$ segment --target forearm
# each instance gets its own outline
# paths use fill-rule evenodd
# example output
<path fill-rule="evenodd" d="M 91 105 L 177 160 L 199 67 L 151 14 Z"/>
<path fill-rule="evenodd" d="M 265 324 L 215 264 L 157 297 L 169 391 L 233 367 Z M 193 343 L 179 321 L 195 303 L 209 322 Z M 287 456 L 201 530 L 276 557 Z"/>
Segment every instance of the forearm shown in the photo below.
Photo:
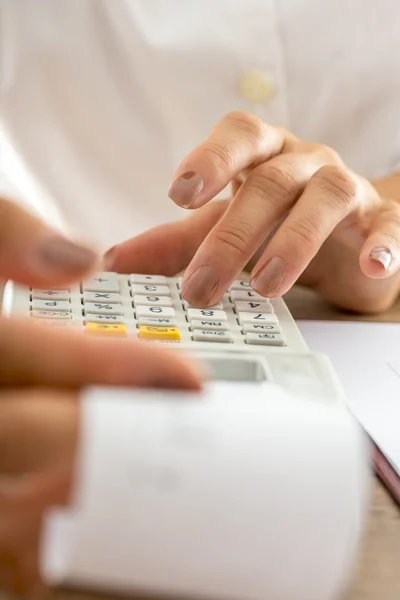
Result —
<path fill-rule="evenodd" d="M 400 202 L 400 170 L 385 177 L 372 181 L 372 183 L 379 193 L 382 198 L 388 198 L 396 200 Z"/>

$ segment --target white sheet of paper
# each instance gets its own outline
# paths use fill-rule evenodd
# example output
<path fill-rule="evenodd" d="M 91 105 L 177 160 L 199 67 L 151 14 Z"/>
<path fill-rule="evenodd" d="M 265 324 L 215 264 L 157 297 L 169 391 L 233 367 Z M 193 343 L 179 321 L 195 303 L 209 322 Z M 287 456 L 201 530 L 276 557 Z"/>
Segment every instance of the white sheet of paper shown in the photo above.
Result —
<path fill-rule="evenodd" d="M 356 322 L 299 321 L 298 325 L 311 351 L 325 353 L 331 360 L 344 388 L 350 409 L 362 425 L 400 474 L 400 324 L 384 323 Z"/>
<path fill-rule="evenodd" d="M 167 595 L 242 600 L 332 600 L 337 597 L 348 576 L 362 525 L 369 481 L 364 438 L 361 430 L 343 407 L 294 397 L 273 384 L 261 385 L 214 382 L 199 397 L 187 393 L 135 390 L 99 389 L 87 392 L 83 405 L 83 428 L 74 513 L 55 513 L 49 519 L 44 544 L 43 562 L 48 580 L 120 592 L 135 590 L 157 591 Z"/>

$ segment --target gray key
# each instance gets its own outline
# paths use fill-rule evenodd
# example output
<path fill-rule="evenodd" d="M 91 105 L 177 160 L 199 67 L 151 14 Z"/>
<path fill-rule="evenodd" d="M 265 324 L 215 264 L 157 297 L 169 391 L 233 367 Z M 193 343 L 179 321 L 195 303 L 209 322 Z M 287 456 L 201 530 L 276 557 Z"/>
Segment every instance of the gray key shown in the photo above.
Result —
<path fill-rule="evenodd" d="M 38 289 L 33 289 L 31 293 L 33 299 L 46 300 L 68 300 L 70 296 L 70 292 L 69 289 L 50 290 Z"/>
<path fill-rule="evenodd" d="M 199 309 L 189 308 L 187 312 L 188 319 L 189 321 L 196 320 L 220 321 L 227 321 L 227 316 L 225 312 L 221 310 L 205 309 Z"/>
<path fill-rule="evenodd" d="M 247 333 L 281 333 L 281 328 L 276 324 L 246 323 L 243 326 L 242 330 L 244 334 Z"/>
<path fill-rule="evenodd" d="M 285 346 L 286 342 L 285 338 L 281 334 L 265 333 L 245 333 L 245 342 L 248 344 L 257 345 L 280 346 Z"/>
<path fill-rule="evenodd" d="M 84 304 L 85 313 L 96 314 L 105 314 L 124 315 L 122 304 L 102 303 L 96 303 L 90 302 Z"/>
<path fill-rule="evenodd" d="M 134 295 L 133 299 L 135 307 L 138 306 L 153 306 L 155 305 L 166 306 L 172 307 L 172 299 L 166 296 L 162 296 L 148 295 L 149 296 L 141 295 Z"/>
<path fill-rule="evenodd" d="M 82 285 L 83 291 L 111 292 L 118 293 L 120 290 L 117 274 L 112 272 L 103 272 L 94 275 L 91 279 L 85 280 Z"/>
<path fill-rule="evenodd" d="M 251 289 L 246 290 L 232 290 L 230 294 L 232 301 L 256 301 L 254 302 L 261 301 L 268 301 L 268 299 L 255 292 Z"/>
<path fill-rule="evenodd" d="M 250 288 L 251 290 L 251 285 L 249 281 L 239 280 L 235 280 L 231 285 L 229 289 L 230 292 L 234 290 L 245 290 Z"/>
<path fill-rule="evenodd" d="M 218 321 L 196 320 L 192 320 L 190 324 L 192 330 L 196 329 L 205 330 L 213 330 L 226 331 L 230 329 L 230 327 L 227 321 Z"/>
<path fill-rule="evenodd" d="M 130 274 L 130 283 L 133 285 L 138 284 L 147 285 L 161 285 L 165 286 L 168 285 L 168 279 L 164 276 L 157 275 L 137 274 Z"/>
<path fill-rule="evenodd" d="M 223 305 L 222 301 L 217 302 L 219 303 L 212 305 L 214 306 L 206 307 L 205 310 L 221 310 L 223 309 Z M 189 303 L 185 300 L 184 299 L 183 303 L 185 310 L 187 310 L 191 308 L 199 308 Z"/>
<path fill-rule="evenodd" d="M 120 294 L 113 292 L 92 292 L 84 292 L 83 297 L 85 302 L 109 303 L 121 303 L 122 298 Z"/>
<path fill-rule="evenodd" d="M 146 325 L 159 327 L 157 326 L 164 326 L 168 327 L 177 326 L 177 322 L 176 319 L 167 317 L 142 317 L 138 319 L 138 326 Z"/>
<path fill-rule="evenodd" d="M 71 311 L 71 303 L 67 300 L 49 300 L 33 299 L 32 304 L 32 310 L 40 310 L 61 311 Z"/>
<path fill-rule="evenodd" d="M 137 319 L 149 317 L 153 317 L 160 318 L 160 317 L 173 318 L 175 317 L 175 311 L 172 307 L 156 306 L 139 306 L 135 308 L 135 310 Z"/>
<path fill-rule="evenodd" d="M 104 323 L 108 323 L 125 324 L 125 319 L 122 315 L 106 314 L 95 314 L 87 313 L 85 316 L 85 323 L 97 323 L 99 322 Z"/>
<path fill-rule="evenodd" d="M 139 295 L 148 295 L 167 296 L 171 296 L 171 291 L 167 285 L 143 284 L 132 284 L 131 287 L 132 296 Z"/>
<path fill-rule="evenodd" d="M 71 312 L 54 311 L 46 310 L 34 310 L 30 313 L 33 318 L 42 319 L 61 319 L 65 320 L 74 318 Z"/>
<path fill-rule="evenodd" d="M 278 317 L 274 314 L 262 313 L 242 312 L 238 312 L 238 320 L 240 325 L 247 323 L 257 323 L 274 324 L 278 325 Z"/>
<path fill-rule="evenodd" d="M 234 303 L 235 309 L 237 313 L 243 312 L 258 313 L 268 313 L 272 314 L 274 312 L 272 306 L 270 302 L 266 300 L 262 301 L 263 302 L 257 301 L 251 301 L 247 302 L 243 301 L 237 301 Z"/>
<path fill-rule="evenodd" d="M 220 343 L 233 343 L 234 339 L 232 333 L 228 331 L 199 330 L 195 329 L 193 332 L 192 337 L 193 341 L 219 342 Z"/>

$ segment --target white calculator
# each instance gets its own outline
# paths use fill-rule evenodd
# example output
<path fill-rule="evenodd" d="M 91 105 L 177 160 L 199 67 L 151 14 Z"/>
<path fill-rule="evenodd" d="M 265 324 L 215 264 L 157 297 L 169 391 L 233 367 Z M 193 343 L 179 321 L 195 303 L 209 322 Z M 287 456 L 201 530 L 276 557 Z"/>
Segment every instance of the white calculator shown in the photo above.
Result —
<path fill-rule="evenodd" d="M 10 281 L 6 284 L 3 302 L 3 313 L 10 316 L 27 316 L 49 327 L 73 328 L 85 335 L 109 337 L 136 338 L 146 343 L 162 344 L 194 353 L 207 361 L 215 378 L 241 382 L 275 381 L 303 395 L 332 399 L 342 399 L 342 391 L 329 362 L 324 356 L 311 354 L 283 299 L 265 299 L 252 289 L 249 280 L 235 280 L 217 305 L 203 308 L 194 307 L 184 300 L 181 293 L 181 278 L 169 278 L 159 275 L 137 274 L 118 274 L 114 272 L 102 272 L 66 289 L 38 289 L 19 286 Z"/>

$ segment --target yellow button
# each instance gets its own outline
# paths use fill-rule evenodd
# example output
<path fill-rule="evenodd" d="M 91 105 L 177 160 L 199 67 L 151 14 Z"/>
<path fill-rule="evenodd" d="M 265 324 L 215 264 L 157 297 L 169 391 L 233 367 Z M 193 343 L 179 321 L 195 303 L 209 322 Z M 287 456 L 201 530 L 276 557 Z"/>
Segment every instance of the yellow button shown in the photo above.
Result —
<path fill-rule="evenodd" d="M 265 72 L 257 70 L 253 70 L 243 74 L 239 80 L 239 92 L 243 98 L 249 101 L 257 103 L 263 103 L 271 99 L 276 92 L 276 87 L 271 77 Z"/>
<path fill-rule="evenodd" d="M 127 333 L 126 326 L 122 324 L 107 324 L 88 322 L 85 330 L 86 334 L 95 335 L 103 335 L 113 337 L 126 337 Z"/>
<path fill-rule="evenodd" d="M 143 326 L 139 326 L 139 338 L 143 339 L 156 340 L 180 340 L 180 329 L 173 327 L 165 327 Z"/>

